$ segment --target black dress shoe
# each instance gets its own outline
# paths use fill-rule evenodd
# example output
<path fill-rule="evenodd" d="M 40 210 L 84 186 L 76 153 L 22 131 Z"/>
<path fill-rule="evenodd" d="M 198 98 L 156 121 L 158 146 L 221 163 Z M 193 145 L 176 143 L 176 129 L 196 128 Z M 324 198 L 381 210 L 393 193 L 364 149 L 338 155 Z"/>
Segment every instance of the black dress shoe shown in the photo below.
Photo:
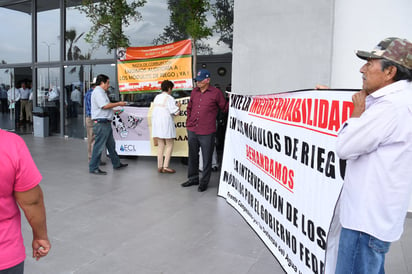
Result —
<path fill-rule="evenodd" d="M 120 169 L 128 166 L 128 164 L 120 163 L 120 165 L 119 166 L 114 168 L 115 169 Z"/>
<path fill-rule="evenodd" d="M 208 186 L 205 184 L 201 184 L 200 186 L 199 184 L 198 191 L 199 192 L 203 192 L 207 190 Z"/>
<path fill-rule="evenodd" d="M 98 168 L 99 169 L 93 170 L 95 171 L 90 171 L 91 174 L 101 175 L 105 175 L 108 173 L 104 171 L 103 171 Z"/>
<path fill-rule="evenodd" d="M 195 185 L 199 185 L 199 182 L 197 181 L 187 181 L 181 184 L 182 187 L 187 187 Z"/>

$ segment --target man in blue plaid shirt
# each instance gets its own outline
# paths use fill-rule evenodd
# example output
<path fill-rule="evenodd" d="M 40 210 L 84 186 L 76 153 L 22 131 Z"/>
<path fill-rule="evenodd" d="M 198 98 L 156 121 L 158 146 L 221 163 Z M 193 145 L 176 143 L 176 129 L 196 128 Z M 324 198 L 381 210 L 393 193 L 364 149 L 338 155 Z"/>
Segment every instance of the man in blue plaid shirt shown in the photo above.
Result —
<path fill-rule="evenodd" d="M 95 137 L 93 133 L 93 122 L 91 118 L 91 96 L 93 91 L 95 87 L 95 78 L 92 84 L 91 82 L 91 84 L 90 89 L 87 91 L 84 97 L 84 102 L 86 117 L 86 129 L 88 148 L 88 159 L 90 163 L 90 161 L 93 149 L 93 145 L 94 143 Z M 101 165 L 105 165 L 106 163 L 104 159 L 104 153 L 102 153 L 100 164 Z"/>

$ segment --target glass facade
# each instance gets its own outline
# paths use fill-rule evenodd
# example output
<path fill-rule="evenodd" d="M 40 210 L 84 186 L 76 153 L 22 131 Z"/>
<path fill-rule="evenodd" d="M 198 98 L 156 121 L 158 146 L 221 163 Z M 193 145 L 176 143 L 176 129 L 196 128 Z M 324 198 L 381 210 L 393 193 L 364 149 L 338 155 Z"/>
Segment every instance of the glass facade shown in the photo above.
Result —
<path fill-rule="evenodd" d="M 13 101 L 9 103 L 8 96 L 10 99 L 14 98 L 15 87 L 14 84 L 14 70 L 10 68 L 0 69 L 0 116 L 0 122 L 1 128 L 9 130 L 13 130 L 15 126 L 14 124 L 14 120 L 15 115 L 14 110 L 14 106 Z"/>
<path fill-rule="evenodd" d="M 72 91 L 76 88 L 81 91 L 81 102 L 85 91 L 89 88 L 91 80 L 99 73 L 105 73 L 110 77 L 112 85 L 111 90 L 111 99 L 119 99 L 117 87 L 114 53 L 108 54 L 106 48 L 95 48 L 84 39 L 86 33 L 91 27 L 90 21 L 75 7 L 82 2 L 78 0 L 38 0 L 36 1 L 21 1 L 17 4 L 6 4 L 14 1 L 7 1 L 0 5 L 0 17 L 3 23 L 0 33 L 1 40 L 0 47 L 0 95 L 7 94 L 8 89 L 18 93 L 22 83 L 28 83 L 31 87 L 30 105 L 34 116 L 48 117 L 48 126 L 49 134 L 67 135 L 71 137 L 85 138 L 83 102 L 75 107 L 71 95 Z M 7 100 L 0 102 L 0 128 L 14 130 L 19 133 L 30 133 L 35 132 L 34 125 L 28 121 L 21 122 L 19 116 L 20 110 L 16 104 L 12 104 Z M 2 112 L 3 106 L 7 107 L 7 111 Z M 65 20 L 62 20 L 61 15 L 65 15 Z M 33 9 L 37 11 L 33 17 Z"/>
<path fill-rule="evenodd" d="M 109 89 L 109 96 L 111 100 L 118 100 L 119 98 L 115 88 L 117 86 L 115 66 L 111 64 L 102 64 L 94 65 L 65 66 L 64 70 L 65 76 L 64 90 L 65 120 L 64 118 L 65 135 L 76 138 L 85 138 L 85 118 L 84 99 L 84 95 L 90 88 L 90 84 L 93 80 L 93 78 L 99 74 L 104 74 L 109 76 L 111 85 Z M 80 91 L 80 96 L 78 95 L 78 91 Z"/>
<path fill-rule="evenodd" d="M 65 57 L 68 61 L 99 59 L 113 58 L 114 53 L 110 54 L 107 53 L 107 49 L 103 47 L 96 47 L 91 44 L 86 42 L 84 39 L 87 33 L 92 25 L 90 21 L 85 14 L 80 12 L 76 7 L 79 1 L 73 0 L 67 0 L 66 17 L 66 35 L 65 40 L 66 44 Z"/>
<path fill-rule="evenodd" d="M 37 13 L 37 62 L 44 62 L 59 61 L 60 37 L 60 9 L 54 9 L 52 10 L 43 11 Z"/>
<path fill-rule="evenodd" d="M 1 43 L 0 44 L 0 63 L 5 63 L 9 64 L 16 63 L 30 63 L 32 60 L 32 54 L 31 15 L 31 10 L 18 11 L 24 4 L 20 3 L 15 5 L 10 5 L 6 7 L 0 7 L 0 16 L 2 23 L 0 30 Z M 30 4 L 31 1 L 27 1 L 26 6 Z"/>
<path fill-rule="evenodd" d="M 100 73 L 104 73 L 110 77 L 111 86 L 109 90 L 109 96 L 111 100 L 137 100 L 131 96 L 120 96 L 118 92 L 115 51 L 110 52 L 104 47 L 98 47 L 85 41 L 85 37 L 92 25 L 90 19 L 75 7 L 81 4 L 81 0 L 23 0 L 17 1 L 5 0 L 0 2 L 0 16 L 2 23 L 0 30 L 0 91 L 11 89 L 17 92 L 24 82 L 31 89 L 30 104 L 34 116 L 39 114 L 48 118 L 48 129 L 50 134 L 65 135 L 80 138 L 85 138 L 83 107 L 82 102 L 74 111 L 71 94 L 76 87 L 80 90 L 83 99 L 84 92 L 88 90 L 91 80 Z M 160 0 L 147 2 L 139 11 L 142 15 L 142 21 L 132 21 L 130 25 L 124 28 L 124 32 L 129 37 L 131 46 L 148 46 L 153 45 L 153 40 L 162 33 L 165 26 L 169 24 L 169 14 L 167 0 Z M 14 108 L 10 108 L 10 102 L 6 102 L 9 111 L 3 114 L 0 110 L 0 128 L 14 129 L 17 133 L 33 133 L 35 127 L 27 117 L 23 124 L 19 119 L 18 103 Z M 220 76 L 214 80 L 223 87 L 230 81 Z M 211 65 L 208 69 L 214 69 Z"/>

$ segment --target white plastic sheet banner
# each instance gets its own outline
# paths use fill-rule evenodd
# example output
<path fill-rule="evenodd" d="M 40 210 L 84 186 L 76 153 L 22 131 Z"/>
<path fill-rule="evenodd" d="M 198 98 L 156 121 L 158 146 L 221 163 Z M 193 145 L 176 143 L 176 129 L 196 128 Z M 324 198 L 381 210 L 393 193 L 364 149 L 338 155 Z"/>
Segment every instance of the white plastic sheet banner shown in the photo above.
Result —
<path fill-rule="evenodd" d="M 334 273 L 339 228 L 331 226 L 338 198 L 342 187 L 345 164 L 335 154 L 335 143 L 338 131 L 343 122 L 349 118 L 353 108 L 351 97 L 354 91 L 320 90 L 308 90 L 261 96 L 253 96 L 230 94 L 230 107 L 218 196 L 223 197 L 240 213 L 271 251 L 287 273 Z M 326 250 L 329 251 L 326 261 Z"/>
<path fill-rule="evenodd" d="M 116 144 L 116 151 L 119 155 L 142 156 L 157 156 L 157 146 L 154 146 L 152 135 L 152 125 L 151 123 L 153 104 L 149 107 L 136 107 L 126 106 L 121 108 L 117 108 L 117 110 L 123 110 L 119 113 L 115 113 L 112 124 L 113 134 Z M 190 97 L 182 97 L 175 100 L 181 104 L 179 116 L 178 115 L 173 118 L 175 123 L 176 131 L 176 135 L 172 156 L 177 157 L 187 157 L 188 155 L 187 135 L 186 124 L 187 114 L 186 110 Z"/>

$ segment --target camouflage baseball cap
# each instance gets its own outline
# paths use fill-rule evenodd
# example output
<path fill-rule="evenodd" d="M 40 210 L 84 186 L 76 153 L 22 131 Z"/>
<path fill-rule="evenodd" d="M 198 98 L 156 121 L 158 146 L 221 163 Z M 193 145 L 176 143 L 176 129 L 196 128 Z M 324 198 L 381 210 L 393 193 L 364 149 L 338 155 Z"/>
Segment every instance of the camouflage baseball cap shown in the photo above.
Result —
<path fill-rule="evenodd" d="M 395 38 L 396 37 L 392 37 L 382 40 L 371 52 L 363 51 L 359 51 L 361 50 L 356 51 L 356 55 L 360 58 L 365 60 L 370 59 L 386 59 L 394 62 L 409 69 L 412 69 L 412 43 L 405 39 Z"/>

